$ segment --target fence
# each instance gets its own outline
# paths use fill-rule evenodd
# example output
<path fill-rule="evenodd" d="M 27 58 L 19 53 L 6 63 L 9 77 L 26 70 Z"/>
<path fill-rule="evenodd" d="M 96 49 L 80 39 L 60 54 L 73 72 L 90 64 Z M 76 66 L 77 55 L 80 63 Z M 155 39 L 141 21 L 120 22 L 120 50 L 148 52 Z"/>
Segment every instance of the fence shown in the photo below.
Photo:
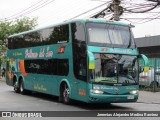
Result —
<path fill-rule="evenodd" d="M 147 72 L 143 72 L 139 74 L 139 81 L 140 89 L 142 90 L 146 90 L 156 92 L 160 91 L 160 58 L 149 58 L 149 71 Z M 143 60 L 140 59 L 139 62 L 139 66 L 143 68 L 144 66 Z"/>

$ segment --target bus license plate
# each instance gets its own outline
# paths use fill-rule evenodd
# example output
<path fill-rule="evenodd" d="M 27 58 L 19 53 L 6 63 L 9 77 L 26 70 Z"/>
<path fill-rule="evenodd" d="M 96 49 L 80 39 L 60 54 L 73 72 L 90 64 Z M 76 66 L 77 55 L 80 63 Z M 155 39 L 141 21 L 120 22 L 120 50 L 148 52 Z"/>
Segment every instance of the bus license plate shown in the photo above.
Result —
<path fill-rule="evenodd" d="M 134 96 L 128 96 L 127 99 L 134 99 Z"/>

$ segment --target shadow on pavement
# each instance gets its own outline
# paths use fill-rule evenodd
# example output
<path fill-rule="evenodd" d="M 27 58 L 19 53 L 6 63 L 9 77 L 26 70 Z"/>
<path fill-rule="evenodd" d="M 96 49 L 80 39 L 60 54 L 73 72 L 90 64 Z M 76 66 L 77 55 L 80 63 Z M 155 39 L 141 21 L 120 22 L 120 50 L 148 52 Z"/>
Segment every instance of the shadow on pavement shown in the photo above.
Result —
<path fill-rule="evenodd" d="M 71 106 L 76 107 L 86 110 L 95 110 L 93 111 L 100 110 L 113 111 L 118 109 L 122 111 L 130 110 L 134 110 L 132 108 L 128 107 L 121 106 L 113 103 L 114 104 L 110 103 L 112 104 L 103 103 L 105 104 L 94 104 L 86 103 L 78 101 L 72 100 L 72 103 L 68 105 Z M 28 96 L 38 98 L 46 101 L 55 102 L 62 103 L 58 101 L 58 97 L 56 96 L 54 96 L 46 94 L 34 92 L 26 95 L 24 96 Z M 14 94 L 19 94 L 14 92 L 14 91 L 8 91 L 11 92 Z"/>

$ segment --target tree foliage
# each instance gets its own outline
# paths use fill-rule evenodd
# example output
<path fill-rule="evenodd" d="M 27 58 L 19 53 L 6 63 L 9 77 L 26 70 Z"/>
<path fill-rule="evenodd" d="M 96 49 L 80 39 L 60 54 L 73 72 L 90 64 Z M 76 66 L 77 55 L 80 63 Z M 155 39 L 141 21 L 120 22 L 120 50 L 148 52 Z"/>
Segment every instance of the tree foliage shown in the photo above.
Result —
<path fill-rule="evenodd" d="M 7 39 L 6 38 L 11 35 L 17 33 L 30 30 L 36 27 L 37 25 L 37 18 L 33 18 L 23 17 L 25 18 L 21 18 L 14 21 L 10 21 L 12 22 L 8 21 L 4 20 L 5 21 L 0 21 L 0 64 L 6 60 L 6 54 L 5 54 L 7 49 L 6 47 L 7 43 Z"/>

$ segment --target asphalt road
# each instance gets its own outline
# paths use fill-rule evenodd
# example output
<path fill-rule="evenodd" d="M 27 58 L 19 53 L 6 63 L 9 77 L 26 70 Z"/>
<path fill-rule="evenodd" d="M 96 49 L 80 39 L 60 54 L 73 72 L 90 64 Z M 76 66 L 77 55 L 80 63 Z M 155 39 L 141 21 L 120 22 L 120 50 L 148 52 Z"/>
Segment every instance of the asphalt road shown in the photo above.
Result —
<path fill-rule="evenodd" d="M 160 96 L 158 98 L 157 95 L 160 95 L 160 94 L 160 93 L 152 94 L 153 93 L 142 92 L 140 93 L 140 97 L 137 103 L 114 103 L 109 105 L 103 104 L 98 105 L 94 104 L 88 104 L 80 102 L 74 101 L 72 105 L 66 105 L 62 103 L 58 102 L 58 99 L 59 98 L 48 95 L 43 94 L 35 93 L 28 95 L 24 95 L 18 94 L 13 91 L 13 87 L 6 85 L 7 84 L 3 81 L 0 81 L 0 111 L 160 111 Z M 86 118 L 88 119 L 92 119 L 93 120 L 97 118 Z M 73 120 L 73 116 L 72 118 L 69 120 Z M 149 118 L 144 119 L 147 120 L 149 120 Z M 79 118 L 75 118 L 74 120 L 78 119 Z M 158 120 L 158 118 L 154 118 L 156 119 Z M 126 118 L 122 119 L 125 120 Z M 132 117 L 131 120 L 133 119 Z"/>

